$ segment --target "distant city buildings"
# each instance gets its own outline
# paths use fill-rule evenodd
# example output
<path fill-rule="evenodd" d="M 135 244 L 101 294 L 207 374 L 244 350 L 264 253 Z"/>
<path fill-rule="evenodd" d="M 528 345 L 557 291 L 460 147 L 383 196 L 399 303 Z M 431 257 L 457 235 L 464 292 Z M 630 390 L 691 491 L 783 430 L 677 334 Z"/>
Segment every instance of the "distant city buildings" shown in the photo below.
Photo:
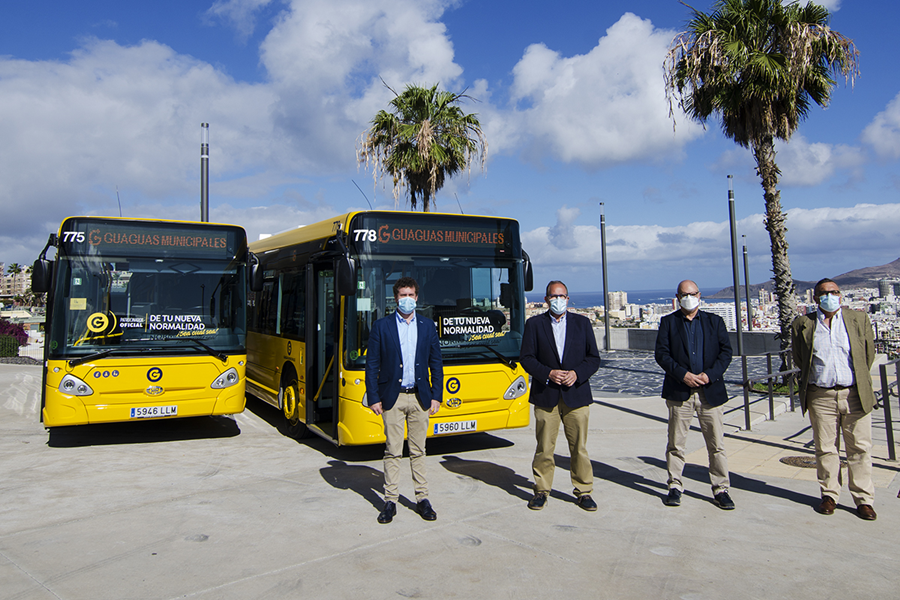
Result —
<path fill-rule="evenodd" d="M 620 310 L 624 308 L 628 305 L 627 292 L 623 291 L 614 291 L 607 294 L 607 301 L 610 311 Z"/>

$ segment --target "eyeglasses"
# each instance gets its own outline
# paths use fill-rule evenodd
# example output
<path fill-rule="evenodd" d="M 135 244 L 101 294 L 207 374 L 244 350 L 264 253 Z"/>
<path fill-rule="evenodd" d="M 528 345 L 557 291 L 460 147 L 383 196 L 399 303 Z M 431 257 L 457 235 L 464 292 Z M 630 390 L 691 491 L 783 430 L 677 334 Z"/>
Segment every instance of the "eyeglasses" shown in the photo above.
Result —
<path fill-rule="evenodd" d="M 686 296 L 697 297 L 701 296 L 699 291 L 695 292 L 683 292 L 676 295 L 679 297 L 684 297 Z"/>
<path fill-rule="evenodd" d="M 554 295 L 549 295 L 548 298 L 550 299 L 554 299 L 567 298 L 569 297 L 565 294 L 558 294 Z"/>

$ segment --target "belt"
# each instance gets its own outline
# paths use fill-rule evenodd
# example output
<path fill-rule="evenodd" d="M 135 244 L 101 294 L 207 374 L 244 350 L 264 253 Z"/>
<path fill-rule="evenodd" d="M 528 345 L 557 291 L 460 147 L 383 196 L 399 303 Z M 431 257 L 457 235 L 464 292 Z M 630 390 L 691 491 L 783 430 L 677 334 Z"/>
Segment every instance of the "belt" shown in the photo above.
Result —
<path fill-rule="evenodd" d="M 400 393 L 411 394 L 415 394 L 416 392 L 417 391 L 415 387 L 409 387 L 405 388 L 400 388 Z"/>
<path fill-rule="evenodd" d="M 853 385 L 849 386 L 837 385 L 829 387 L 825 387 L 814 384 L 809 384 L 814 387 L 825 390 L 837 390 L 837 391 L 849 389 L 853 387 Z"/>

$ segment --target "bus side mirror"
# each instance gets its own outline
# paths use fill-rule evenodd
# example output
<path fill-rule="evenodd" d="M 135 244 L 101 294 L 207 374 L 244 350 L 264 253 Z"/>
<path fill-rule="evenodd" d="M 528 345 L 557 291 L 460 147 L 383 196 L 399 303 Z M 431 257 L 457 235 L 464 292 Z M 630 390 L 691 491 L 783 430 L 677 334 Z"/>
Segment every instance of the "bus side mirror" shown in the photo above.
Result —
<path fill-rule="evenodd" d="M 526 252 L 525 253 L 523 249 L 524 262 L 523 266 L 524 276 L 524 291 L 532 291 L 534 286 L 533 283 L 533 270 L 531 261 Z"/>
<path fill-rule="evenodd" d="M 250 252 L 250 268 L 249 277 L 250 279 L 249 283 L 251 291 L 258 292 L 263 289 L 264 275 L 264 271 L 257 256 Z"/>
<path fill-rule="evenodd" d="M 357 280 L 356 261 L 346 254 L 338 259 L 337 272 L 337 283 L 338 293 L 342 296 L 355 296 L 357 288 Z"/>
<path fill-rule="evenodd" d="M 44 259 L 38 259 L 33 263 L 32 276 L 32 292 L 38 294 L 49 292 L 51 287 L 52 267 L 52 261 Z"/>
<path fill-rule="evenodd" d="M 500 283 L 500 294 L 499 299 L 500 305 L 506 308 L 512 308 L 512 298 L 511 287 L 509 283 Z"/>

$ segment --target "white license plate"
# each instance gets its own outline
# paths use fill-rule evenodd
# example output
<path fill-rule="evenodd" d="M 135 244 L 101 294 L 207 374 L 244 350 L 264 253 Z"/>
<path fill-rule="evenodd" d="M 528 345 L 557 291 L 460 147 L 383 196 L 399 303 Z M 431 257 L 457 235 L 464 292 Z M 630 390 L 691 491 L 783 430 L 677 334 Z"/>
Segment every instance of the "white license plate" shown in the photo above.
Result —
<path fill-rule="evenodd" d="M 171 406 L 160 406 L 132 407 L 130 410 L 130 414 L 131 418 L 150 418 L 172 416 L 177 415 L 177 408 L 176 404 Z"/>
<path fill-rule="evenodd" d="M 473 431 L 477 430 L 477 420 L 470 420 L 468 421 L 444 422 L 434 423 L 433 428 L 433 435 L 460 433 Z"/>

